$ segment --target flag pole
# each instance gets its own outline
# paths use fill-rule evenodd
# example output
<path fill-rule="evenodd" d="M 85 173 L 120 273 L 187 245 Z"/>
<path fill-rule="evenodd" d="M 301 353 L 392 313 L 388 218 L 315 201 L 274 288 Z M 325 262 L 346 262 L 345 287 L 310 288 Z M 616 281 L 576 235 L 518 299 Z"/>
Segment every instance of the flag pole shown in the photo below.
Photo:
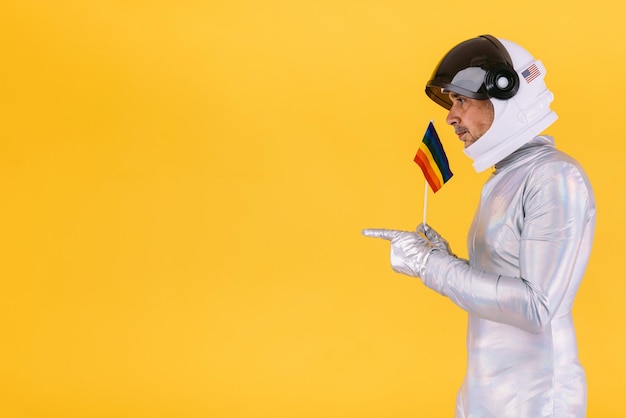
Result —
<path fill-rule="evenodd" d="M 423 206 L 423 223 L 424 227 L 426 225 L 427 211 L 428 188 L 428 183 L 425 179 L 424 199 L 422 200 L 424 201 Z"/>

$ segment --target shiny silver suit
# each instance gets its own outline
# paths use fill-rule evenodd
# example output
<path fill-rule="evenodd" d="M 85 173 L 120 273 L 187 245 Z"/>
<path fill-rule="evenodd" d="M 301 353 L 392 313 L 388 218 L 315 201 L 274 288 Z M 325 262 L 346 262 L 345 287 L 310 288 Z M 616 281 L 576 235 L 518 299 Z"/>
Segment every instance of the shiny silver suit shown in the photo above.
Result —
<path fill-rule="evenodd" d="M 579 362 L 572 316 L 572 306 L 589 258 L 595 226 L 595 201 L 588 179 L 577 162 L 555 148 L 551 137 L 539 136 L 496 165 L 496 170 L 484 186 L 479 204 L 468 237 L 469 262 L 437 251 L 430 255 L 423 279 L 427 286 L 448 297 L 469 314 L 467 342 L 468 355 L 466 376 L 458 395 L 455 416 L 459 418 L 554 417 L 584 417 L 586 413 L 586 388 L 585 373 Z"/>

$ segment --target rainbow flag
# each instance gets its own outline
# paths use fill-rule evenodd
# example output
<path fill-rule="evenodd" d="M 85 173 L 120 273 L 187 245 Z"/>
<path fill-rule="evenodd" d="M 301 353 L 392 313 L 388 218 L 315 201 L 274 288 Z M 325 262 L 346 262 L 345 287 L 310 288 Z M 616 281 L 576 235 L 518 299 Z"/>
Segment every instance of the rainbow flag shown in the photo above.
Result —
<path fill-rule="evenodd" d="M 437 192 L 453 175 L 450 169 L 448 161 L 442 145 L 431 120 L 427 129 L 414 160 L 420 167 L 433 192 Z"/>

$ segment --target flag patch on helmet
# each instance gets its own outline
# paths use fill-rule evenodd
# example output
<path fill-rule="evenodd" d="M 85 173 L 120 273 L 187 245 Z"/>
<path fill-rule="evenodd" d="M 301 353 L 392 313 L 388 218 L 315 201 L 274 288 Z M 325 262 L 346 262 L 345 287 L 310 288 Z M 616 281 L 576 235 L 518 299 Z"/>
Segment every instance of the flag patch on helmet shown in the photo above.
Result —
<path fill-rule="evenodd" d="M 527 83 L 529 83 L 536 78 L 541 74 L 538 68 L 535 63 L 533 63 L 525 70 L 521 73 Z"/>

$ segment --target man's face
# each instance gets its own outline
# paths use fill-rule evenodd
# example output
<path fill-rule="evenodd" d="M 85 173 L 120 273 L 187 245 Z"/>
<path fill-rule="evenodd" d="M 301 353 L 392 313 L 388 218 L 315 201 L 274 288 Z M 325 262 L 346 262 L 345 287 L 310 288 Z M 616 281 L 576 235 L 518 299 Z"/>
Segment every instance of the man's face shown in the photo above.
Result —
<path fill-rule="evenodd" d="M 465 149 L 478 140 L 491 126 L 494 119 L 494 110 L 493 105 L 490 100 L 477 100 L 466 97 L 450 91 L 449 96 L 452 102 L 452 106 L 445 121 L 454 127 L 456 133 L 461 141 L 465 143 Z"/>

